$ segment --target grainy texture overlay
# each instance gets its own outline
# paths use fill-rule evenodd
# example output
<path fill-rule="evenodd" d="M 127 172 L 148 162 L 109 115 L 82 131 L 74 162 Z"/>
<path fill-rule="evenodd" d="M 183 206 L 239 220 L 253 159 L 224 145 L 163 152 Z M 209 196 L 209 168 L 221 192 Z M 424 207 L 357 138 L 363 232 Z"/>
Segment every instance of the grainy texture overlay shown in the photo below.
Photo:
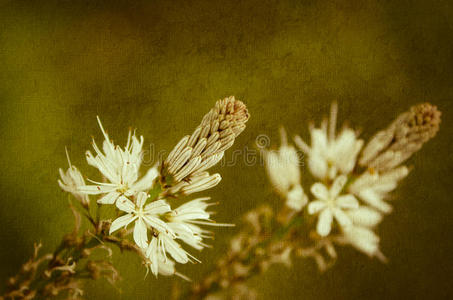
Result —
<path fill-rule="evenodd" d="M 410 160 L 416 167 L 395 193 L 394 211 L 381 226 L 382 250 L 390 261 L 384 265 L 346 248 L 335 267 L 320 276 L 313 261 L 306 260 L 289 269 L 279 265 L 251 282 L 264 299 L 352 299 L 451 298 L 453 271 L 453 209 L 451 177 L 453 172 L 452 139 L 453 122 L 450 114 L 453 108 L 453 7 L 450 1 L 199 1 L 0 1 L 0 168 L 0 293 L 5 282 L 32 253 L 34 241 L 43 241 L 45 251 L 52 251 L 64 233 L 72 229 L 72 218 L 66 195 L 57 187 L 58 168 L 67 166 L 64 147 L 68 148 L 73 164 L 95 174 L 86 164 L 83 154 L 90 146 L 91 136 L 102 139 L 95 117 L 100 116 L 112 139 L 119 143 L 126 140 L 129 126 L 145 137 L 149 166 L 160 148 L 169 151 L 178 140 L 197 126 L 201 115 L 219 99 L 232 95 L 245 102 L 252 117 L 226 158 L 230 162 L 235 150 L 242 150 L 233 164 L 222 168 L 222 182 L 207 193 L 218 202 L 216 221 L 239 223 L 239 216 L 263 201 L 277 200 L 270 189 L 262 164 L 244 161 L 244 152 L 253 153 L 257 136 L 264 133 L 273 141 L 278 141 L 278 125 L 284 125 L 290 135 L 299 134 L 307 138 L 306 123 L 328 114 L 330 102 L 338 100 L 340 124 L 347 118 L 354 127 L 363 126 L 363 138 L 368 138 L 414 104 L 429 101 L 444 113 L 439 134 Z M 88 299 L 161 299 L 167 297 L 175 278 L 144 276 L 145 272 L 134 255 L 115 253 L 113 258 L 123 277 L 116 290 L 105 282 L 87 283 L 86 294 Z M 234 232 L 235 228 L 218 228 L 212 248 L 196 254 L 204 264 L 183 266 L 181 272 L 196 280 L 208 271 Z"/>

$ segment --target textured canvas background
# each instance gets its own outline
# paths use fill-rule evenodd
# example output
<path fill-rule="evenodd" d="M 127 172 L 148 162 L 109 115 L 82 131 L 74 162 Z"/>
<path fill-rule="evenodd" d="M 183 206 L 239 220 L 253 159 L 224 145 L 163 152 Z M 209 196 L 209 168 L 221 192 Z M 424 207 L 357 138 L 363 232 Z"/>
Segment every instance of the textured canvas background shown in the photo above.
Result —
<path fill-rule="evenodd" d="M 63 146 L 68 146 L 73 162 L 89 176 L 95 173 L 85 164 L 83 152 L 90 147 L 90 135 L 101 138 L 95 118 L 98 113 L 114 140 L 121 144 L 126 140 L 128 126 L 132 126 L 145 136 L 145 144 L 166 150 L 191 131 L 218 98 L 234 94 L 247 103 L 252 116 L 247 129 L 234 146 L 252 148 L 257 134 L 266 133 L 277 143 L 277 128 L 282 123 L 291 134 L 307 135 L 307 122 L 328 113 L 329 102 L 336 99 L 340 105 L 340 123 L 347 119 L 367 137 L 390 122 L 398 114 L 417 102 L 432 101 L 444 112 L 440 134 L 409 162 L 416 167 L 395 194 L 395 210 L 380 227 L 383 252 L 390 258 L 387 266 L 350 250 L 340 251 L 339 263 L 325 274 L 319 276 L 312 261 L 297 262 L 291 270 L 279 266 L 252 282 L 265 299 L 358 299 L 453 298 L 452 180 L 453 156 L 451 110 L 453 106 L 453 9 L 451 1 L 194 1 L 0 1 L 0 264 L 0 287 L 31 254 L 33 242 L 41 240 L 48 251 L 54 248 L 63 233 L 71 229 L 72 219 L 65 197 L 56 184 L 58 167 L 67 167 Z M 223 182 L 208 193 L 220 202 L 216 220 L 238 223 L 238 216 L 262 201 L 275 201 L 261 166 L 247 166 L 241 161 L 221 170 Z M 149 277 L 143 281 L 144 271 L 136 257 L 115 253 L 114 258 L 123 276 L 119 293 L 104 282 L 88 285 L 86 296 L 90 299 L 159 299 L 166 296 L 174 279 Z M 217 229 L 213 248 L 198 254 L 204 264 L 183 266 L 182 271 L 196 280 L 207 270 L 224 249 L 226 239 L 234 233 L 232 229 Z"/>

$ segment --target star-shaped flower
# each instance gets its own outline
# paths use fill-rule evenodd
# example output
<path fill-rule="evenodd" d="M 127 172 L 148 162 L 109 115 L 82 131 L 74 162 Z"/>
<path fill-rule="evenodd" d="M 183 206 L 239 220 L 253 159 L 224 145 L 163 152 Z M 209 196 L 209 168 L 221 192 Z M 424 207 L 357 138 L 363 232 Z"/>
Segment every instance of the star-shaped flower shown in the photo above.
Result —
<path fill-rule="evenodd" d="M 357 200 L 352 194 L 339 195 L 346 183 L 348 177 L 341 175 L 335 179 L 329 190 L 323 183 L 314 183 L 310 190 L 317 199 L 308 204 L 308 210 L 309 214 L 319 214 L 317 226 L 317 231 L 319 235 L 326 236 L 330 233 L 332 225 L 333 218 L 344 228 L 351 226 L 352 222 L 349 216 L 343 210 L 356 209 L 360 206 Z"/>
<path fill-rule="evenodd" d="M 118 146 L 113 144 L 98 118 L 98 122 L 105 139 L 103 143 L 103 153 L 99 148 L 93 139 L 93 147 L 97 156 L 95 156 L 89 151 L 86 152 L 87 162 L 91 165 L 97 168 L 109 182 L 98 182 L 90 180 L 96 185 L 86 185 L 78 187 L 79 192 L 87 194 L 106 194 L 96 202 L 103 204 L 113 204 L 121 195 L 130 196 L 136 195 L 139 191 L 145 191 L 151 188 L 155 179 L 158 175 L 157 167 L 150 168 L 144 177 L 138 180 L 139 170 L 141 164 L 142 156 L 143 136 L 140 136 L 140 140 L 133 134 L 129 131 L 127 143 L 123 150 Z"/>
<path fill-rule="evenodd" d="M 117 201 L 116 206 L 122 211 L 128 213 L 122 216 L 121 216 L 112 222 L 110 229 L 110 234 L 111 234 L 122 227 L 127 227 L 131 222 L 135 221 L 135 225 L 133 234 L 134 240 L 139 247 L 144 248 L 148 247 L 148 241 L 147 230 L 149 226 L 158 232 L 163 232 L 171 234 L 169 235 L 174 235 L 172 231 L 165 222 L 160 219 L 159 215 L 167 213 L 171 210 L 169 205 L 163 200 L 154 201 L 144 206 L 148 197 L 150 197 L 144 192 L 140 192 L 137 197 L 135 204 L 126 197 L 122 196 Z"/>
<path fill-rule="evenodd" d="M 312 125 L 310 126 L 311 142 L 310 147 L 297 135 L 294 140 L 296 144 L 304 153 L 308 155 L 308 166 L 312 174 L 319 179 L 334 179 L 339 174 L 347 174 L 352 171 L 356 163 L 357 156 L 363 145 L 363 140 L 358 139 L 358 134 L 351 128 L 344 127 L 339 134 L 336 134 L 337 104 L 333 103 L 331 107 L 331 111 L 330 120 L 325 119 L 322 123 L 320 128 L 316 128 Z"/>
<path fill-rule="evenodd" d="M 178 239 L 179 239 L 198 250 L 200 250 L 207 246 L 203 241 L 203 238 L 208 238 L 212 237 L 210 231 L 202 229 L 197 225 L 217 225 L 224 226 L 230 224 L 218 224 L 213 222 L 210 218 L 210 213 L 206 211 L 207 208 L 216 203 L 208 203 L 205 201 L 210 200 L 209 196 L 204 198 L 198 198 L 183 204 L 169 213 L 167 217 L 169 221 L 168 225 L 175 233 Z"/>

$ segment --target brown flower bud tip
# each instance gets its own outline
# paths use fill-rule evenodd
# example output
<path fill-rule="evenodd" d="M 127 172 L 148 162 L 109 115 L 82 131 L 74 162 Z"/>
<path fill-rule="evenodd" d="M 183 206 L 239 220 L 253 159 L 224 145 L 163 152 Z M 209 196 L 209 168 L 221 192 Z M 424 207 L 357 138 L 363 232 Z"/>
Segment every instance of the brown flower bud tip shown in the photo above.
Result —
<path fill-rule="evenodd" d="M 396 167 L 411 157 L 416 151 L 420 150 L 423 144 L 435 136 L 438 131 L 441 120 L 441 112 L 433 105 L 429 103 L 423 103 L 411 107 L 410 110 L 402 114 L 387 128 L 377 133 L 364 148 L 359 163 L 361 166 L 365 166 L 379 172 L 392 169 Z"/>
<path fill-rule="evenodd" d="M 429 136 L 432 137 L 436 134 L 439 129 L 439 126 L 441 122 L 441 113 L 436 106 L 429 103 L 423 103 L 418 105 L 411 107 L 410 111 L 411 113 L 411 117 L 408 121 L 408 125 L 412 128 L 424 128 L 429 129 Z"/>
<path fill-rule="evenodd" d="M 200 125 L 195 129 L 193 133 L 182 138 L 170 153 L 161 166 L 160 173 L 160 182 L 163 187 L 167 189 L 172 188 L 169 194 L 174 194 L 182 189 L 189 190 L 194 178 L 201 174 L 206 170 L 218 163 L 223 157 L 223 153 L 234 144 L 235 138 L 245 129 L 249 116 L 246 105 L 232 96 L 216 102 L 215 106 L 204 116 Z"/>

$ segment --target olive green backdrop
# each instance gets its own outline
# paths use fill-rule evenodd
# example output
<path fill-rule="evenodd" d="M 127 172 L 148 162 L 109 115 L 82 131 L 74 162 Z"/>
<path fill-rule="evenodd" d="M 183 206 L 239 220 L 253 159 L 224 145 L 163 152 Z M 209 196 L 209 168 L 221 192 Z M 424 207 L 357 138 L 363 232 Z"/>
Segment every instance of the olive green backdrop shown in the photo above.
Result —
<path fill-rule="evenodd" d="M 394 213 L 386 218 L 380 229 L 383 252 L 390 258 L 387 266 L 349 249 L 340 250 L 340 259 L 332 270 L 320 276 L 312 261 L 296 261 L 293 268 L 275 267 L 266 275 L 252 281 L 262 297 L 269 299 L 320 299 L 453 298 L 452 183 L 452 120 L 449 114 L 453 106 L 453 4 L 448 1 L 201 1 L 0 1 L 0 171 L 0 287 L 31 254 L 33 242 L 43 241 L 45 250 L 54 249 L 63 233 L 72 229 L 72 219 L 65 196 L 57 186 L 58 167 L 66 167 L 64 147 L 68 147 L 73 162 L 87 175 L 96 174 L 84 161 L 84 151 L 90 147 L 90 135 L 102 139 L 94 116 L 99 115 L 116 142 L 124 144 L 129 125 L 145 136 L 145 144 L 168 151 L 182 136 L 191 132 L 217 99 L 233 94 L 247 103 L 252 117 L 233 149 L 252 148 L 259 133 L 269 134 L 274 144 L 278 142 L 277 128 L 281 123 L 292 134 L 307 136 L 307 122 L 327 114 L 331 100 L 339 100 L 341 123 L 347 119 L 367 138 L 413 104 L 429 100 L 443 110 L 443 122 L 438 136 L 409 162 L 416 167 L 395 193 Z M 207 193 L 219 201 L 217 220 L 238 223 L 240 215 L 263 201 L 275 202 L 261 165 L 248 166 L 240 159 L 235 165 L 221 169 L 223 180 L 219 186 Z M 160 299 L 168 295 L 174 278 L 144 279 L 144 270 L 135 256 L 115 253 L 114 258 L 123 276 L 121 294 L 104 282 L 88 284 L 86 294 L 88 299 Z M 235 229 L 217 229 L 213 248 L 198 254 L 204 264 L 183 266 L 182 271 L 195 280 L 210 268 L 214 259 L 225 251 L 225 243 Z"/>

